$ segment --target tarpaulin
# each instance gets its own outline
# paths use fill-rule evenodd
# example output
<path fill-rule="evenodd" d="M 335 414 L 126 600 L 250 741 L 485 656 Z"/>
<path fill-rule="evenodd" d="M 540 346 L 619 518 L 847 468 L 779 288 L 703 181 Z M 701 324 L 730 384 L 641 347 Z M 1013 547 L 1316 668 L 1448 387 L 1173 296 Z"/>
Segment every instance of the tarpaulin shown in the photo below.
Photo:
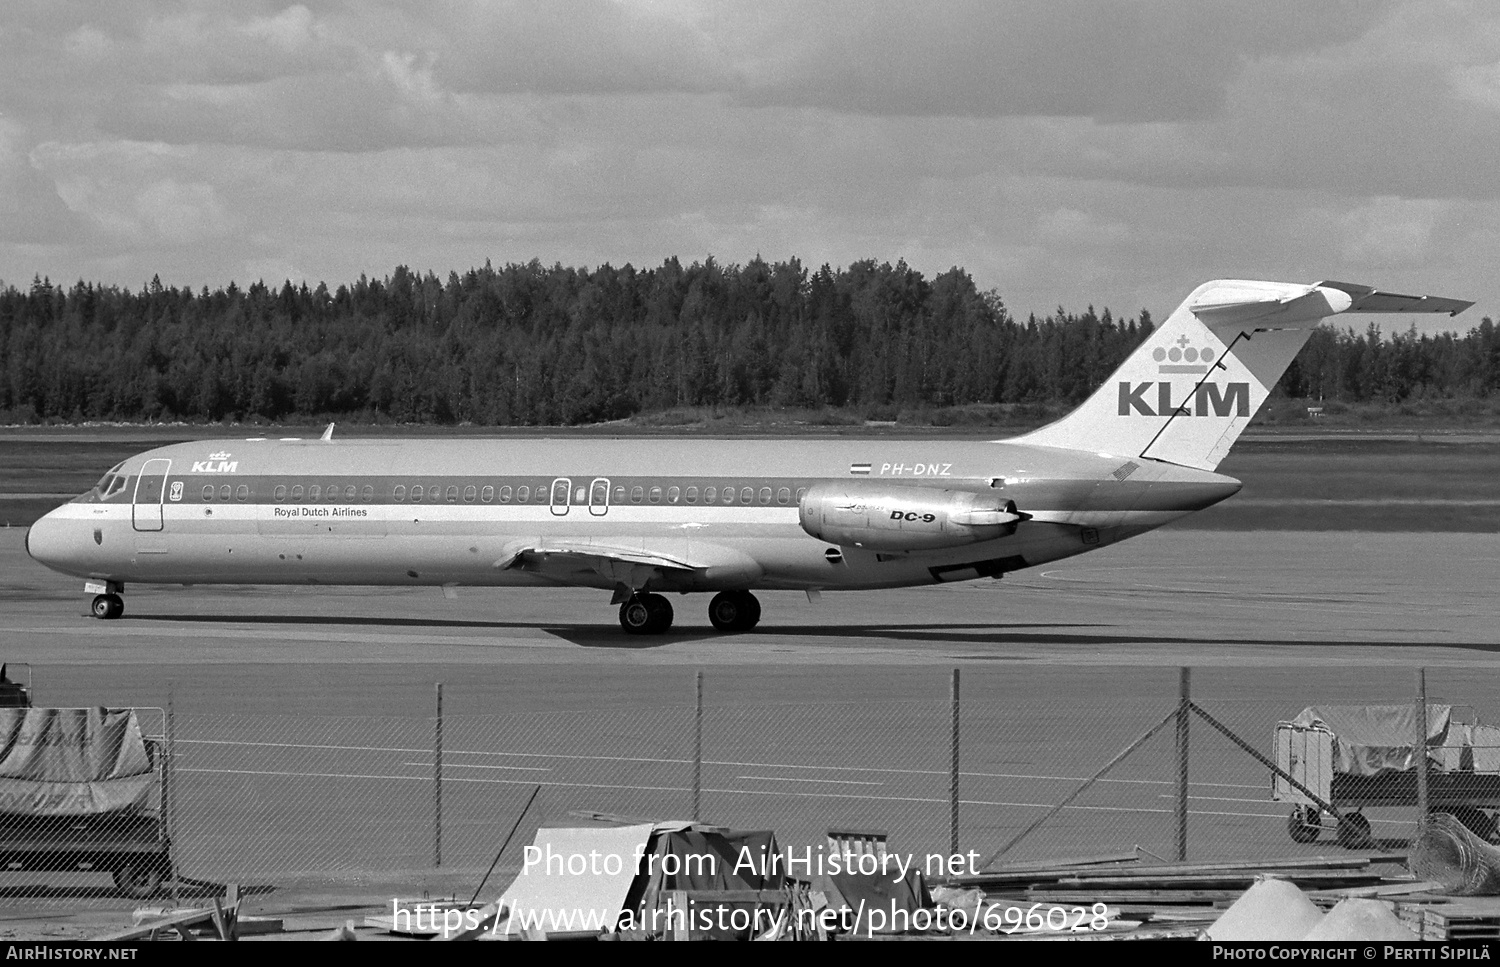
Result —
<path fill-rule="evenodd" d="M 1321 726 L 1333 733 L 1335 741 L 1334 770 L 1340 774 L 1370 776 L 1387 770 L 1404 771 L 1414 768 L 1414 738 L 1417 729 L 1416 710 L 1413 704 L 1372 706 L 1317 706 L 1306 708 L 1293 721 L 1293 725 L 1302 728 Z M 1429 758 L 1441 769 L 1446 758 L 1442 751 L 1448 744 L 1452 706 L 1429 704 L 1427 708 L 1427 746 Z M 1463 737 L 1455 734 L 1455 743 L 1460 749 L 1464 744 Z"/>
<path fill-rule="evenodd" d="M 86 709 L 0 708 L 0 813 L 34 816 L 79 816 L 153 807 L 155 774 L 133 709 Z"/>
<path fill-rule="evenodd" d="M 576 932 L 606 933 L 614 931 L 654 827 L 649 824 L 609 827 L 539 828 L 524 854 L 522 870 L 501 897 L 500 903 L 510 909 L 509 922 L 500 932 L 515 933 L 538 929 L 547 933 Z"/>

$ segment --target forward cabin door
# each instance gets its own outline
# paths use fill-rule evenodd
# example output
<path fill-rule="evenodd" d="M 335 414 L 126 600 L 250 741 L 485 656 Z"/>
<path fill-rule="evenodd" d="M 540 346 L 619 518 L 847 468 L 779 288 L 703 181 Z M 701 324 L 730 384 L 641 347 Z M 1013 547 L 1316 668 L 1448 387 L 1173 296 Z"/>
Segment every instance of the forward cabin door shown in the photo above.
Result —
<path fill-rule="evenodd" d="M 132 513 L 133 527 L 138 531 L 162 531 L 164 527 L 162 504 L 165 496 L 165 487 L 171 460 L 158 458 L 146 461 L 138 476 L 133 498 Z"/>

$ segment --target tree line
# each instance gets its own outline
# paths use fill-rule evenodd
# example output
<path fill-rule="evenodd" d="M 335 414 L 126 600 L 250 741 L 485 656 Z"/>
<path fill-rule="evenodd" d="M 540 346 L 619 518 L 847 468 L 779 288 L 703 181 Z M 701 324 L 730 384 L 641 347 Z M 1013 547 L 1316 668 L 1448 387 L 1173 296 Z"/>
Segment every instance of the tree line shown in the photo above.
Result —
<path fill-rule="evenodd" d="M 478 268 L 442 279 L 400 267 L 385 278 L 338 285 L 229 286 L 212 291 L 164 286 L 157 277 L 139 291 L 81 281 L 66 289 L 39 277 L 26 289 L 0 286 L 0 420 L 294 420 L 319 418 L 503 425 L 566 425 L 598 422 L 680 407 L 836 407 L 871 413 L 988 403 L 1073 404 L 1087 396 L 1154 328 L 1148 312 L 1117 318 L 1107 309 L 1014 319 L 995 290 L 981 291 L 959 267 L 930 278 L 906 265 L 863 261 L 810 271 L 797 260 L 722 265 L 712 259 L 685 266 L 673 257 L 656 268 L 543 266 L 539 261 Z M 1350 403 L 1485 398 L 1500 391 L 1500 336 L 1489 317 L 1461 336 L 1320 328 L 1280 383 L 1286 395 Z"/>

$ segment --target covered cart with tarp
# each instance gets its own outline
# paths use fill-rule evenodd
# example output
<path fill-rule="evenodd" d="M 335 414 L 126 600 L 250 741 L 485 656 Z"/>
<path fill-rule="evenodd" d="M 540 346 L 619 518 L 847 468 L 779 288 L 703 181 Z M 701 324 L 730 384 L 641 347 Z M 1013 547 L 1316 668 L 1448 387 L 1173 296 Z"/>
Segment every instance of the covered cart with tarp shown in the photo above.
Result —
<path fill-rule="evenodd" d="M 163 752 L 160 741 L 145 737 L 135 709 L 0 708 L 0 869 L 44 871 L 94 871 L 111 873 L 118 888 L 137 897 L 152 894 L 171 869 L 170 848 L 162 806 Z"/>
<path fill-rule="evenodd" d="M 1275 764 L 1288 775 L 1273 776 L 1273 800 L 1295 804 L 1287 824 L 1293 840 L 1306 844 L 1318 838 L 1329 805 L 1337 812 L 1336 835 L 1341 844 L 1355 849 L 1371 844 L 1371 825 L 1362 810 L 1369 807 L 1414 807 L 1417 803 L 1417 760 L 1418 707 L 1414 705 L 1308 706 L 1294 720 L 1278 723 L 1275 736 Z M 1427 762 L 1429 809 L 1450 813 L 1485 839 L 1496 839 L 1497 823 L 1492 810 L 1500 808 L 1500 728 L 1462 721 L 1466 707 L 1429 703 L 1424 749 Z"/>

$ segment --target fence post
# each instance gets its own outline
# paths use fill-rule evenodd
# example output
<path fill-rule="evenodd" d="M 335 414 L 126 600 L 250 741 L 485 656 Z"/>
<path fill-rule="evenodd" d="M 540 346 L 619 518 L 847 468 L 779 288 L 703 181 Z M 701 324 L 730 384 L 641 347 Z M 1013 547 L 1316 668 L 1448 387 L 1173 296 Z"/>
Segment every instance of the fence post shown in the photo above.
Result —
<path fill-rule="evenodd" d="M 694 747 L 692 783 L 692 817 L 695 822 L 701 821 L 701 782 L 703 742 L 703 692 L 704 676 L 701 669 L 696 672 L 695 705 Z"/>
<path fill-rule="evenodd" d="M 1429 812 L 1429 783 L 1427 751 L 1428 726 L 1427 703 L 1427 693 L 1425 677 L 1425 668 L 1418 668 L 1417 674 L 1416 721 L 1417 734 L 1414 746 L 1416 761 L 1417 827 L 1419 834 L 1427 823 Z"/>
<path fill-rule="evenodd" d="M 439 681 L 436 685 L 436 715 L 434 735 L 434 867 L 440 867 L 442 860 L 442 764 L 443 742 L 443 684 Z"/>
<path fill-rule="evenodd" d="M 164 761 L 162 771 L 161 807 L 163 812 L 162 820 L 171 851 L 172 900 L 175 907 L 180 907 L 178 865 L 174 802 L 176 793 L 173 774 L 175 753 L 174 732 L 174 681 L 167 682 L 167 696 L 164 729 Z"/>
<path fill-rule="evenodd" d="M 950 856 L 956 856 L 959 852 L 959 804 L 960 748 L 960 670 L 956 668 L 952 670 L 950 695 L 951 705 L 950 762 Z"/>
<path fill-rule="evenodd" d="M 1189 727 L 1191 704 L 1190 681 L 1191 668 L 1183 667 L 1179 669 L 1179 703 L 1176 726 L 1177 774 L 1176 828 L 1177 836 L 1177 859 L 1184 862 L 1187 858 L 1187 838 L 1189 767 Z"/>

